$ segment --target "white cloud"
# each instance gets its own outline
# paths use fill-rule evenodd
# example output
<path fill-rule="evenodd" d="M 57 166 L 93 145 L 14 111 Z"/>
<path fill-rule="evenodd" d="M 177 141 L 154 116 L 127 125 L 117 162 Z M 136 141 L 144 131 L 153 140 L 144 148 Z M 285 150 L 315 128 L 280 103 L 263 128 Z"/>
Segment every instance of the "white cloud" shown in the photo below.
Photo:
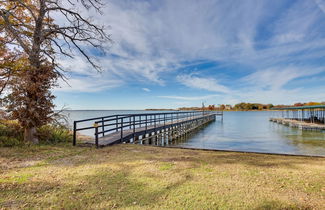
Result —
<path fill-rule="evenodd" d="M 319 35 L 317 31 L 313 30 L 317 25 L 317 21 L 321 18 L 320 14 L 315 6 L 315 4 L 310 1 L 299 0 L 294 2 L 294 4 L 284 13 L 280 14 L 278 18 L 275 22 L 271 28 L 273 32 L 274 37 L 271 43 L 276 44 L 284 44 L 292 42 L 296 42 L 296 44 L 304 44 L 310 40 L 314 40 L 319 38 L 318 35 Z"/>
<path fill-rule="evenodd" d="M 124 82 L 117 80 L 111 80 L 103 79 L 96 77 L 94 77 L 82 78 L 75 77 L 68 80 L 68 84 L 60 78 L 59 82 L 59 86 L 54 89 L 55 91 L 64 92 L 95 92 L 102 91 L 114 88 L 121 86 Z"/>
<path fill-rule="evenodd" d="M 112 37 L 115 43 L 110 51 L 119 57 L 115 58 L 111 62 L 118 62 L 118 65 L 113 65 L 110 70 L 121 73 L 137 74 L 155 83 L 163 85 L 164 81 L 160 76 L 167 71 L 176 70 L 184 65 L 182 61 L 189 61 L 203 59 L 221 62 L 239 63 L 250 66 L 254 69 L 274 67 L 287 61 L 296 62 L 295 57 L 299 52 L 324 49 L 325 41 L 316 36 L 317 29 L 310 33 L 311 27 L 316 27 L 315 23 L 320 18 L 313 5 L 308 1 L 299 1 L 293 4 L 285 13 L 279 9 L 285 4 L 283 2 L 253 1 L 238 4 L 231 1 L 218 1 L 210 0 L 197 2 L 189 0 L 149 2 L 145 1 L 139 1 L 133 2 L 120 0 L 109 2 L 102 22 L 109 23 L 112 27 Z M 261 43 L 266 46 L 261 49 L 255 47 L 262 41 L 256 39 L 258 28 L 263 23 L 273 17 L 275 11 L 279 14 L 268 27 L 274 32 L 270 37 Z M 314 53 L 314 57 L 319 58 L 322 53 Z M 308 41 L 308 36 L 314 37 Z M 293 43 L 291 46 L 286 43 Z"/>
<path fill-rule="evenodd" d="M 109 54 L 103 57 L 97 58 L 105 71 L 100 76 L 88 66 L 82 57 L 76 57 L 74 61 L 63 60 L 62 65 L 72 67 L 71 77 L 77 81 L 72 80 L 71 84 L 76 91 L 102 90 L 126 84 L 130 81 L 140 83 L 144 86 L 149 83 L 153 85 L 165 85 L 164 76 L 168 77 L 168 73 L 187 67 L 191 70 L 185 62 L 214 61 L 219 65 L 236 64 L 238 69 L 233 69 L 229 76 L 236 84 L 241 83 L 250 87 L 238 90 L 225 86 L 223 81 L 217 77 L 200 77 L 192 74 L 186 75 L 182 73 L 176 78 L 178 82 L 188 87 L 235 96 L 224 98 L 230 101 L 249 100 L 249 97 L 256 98 L 251 92 L 262 98 L 269 96 L 278 101 L 284 99 L 287 92 L 285 85 L 296 79 L 315 74 L 323 70 L 315 69 L 312 62 L 323 57 L 325 52 L 325 39 L 321 24 L 324 20 L 324 2 L 320 0 L 310 1 L 293 1 L 288 8 L 284 1 L 266 1 L 254 0 L 242 2 L 208 0 L 204 1 L 188 0 L 145 1 L 111 0 L 103 10 L 105 15 L 100 17 L 91 12 L 96 22 L 111 25 L 111 32 L 114 43 Z M 166 98 L 184 100 L 201 100 L 212 95 L 203 97 L 160 96 Z M 242 76 L 248 68 L 251 74 L 243 78 L 233 77 L 237 70 Z M 95 80 L 101 87 L 97 88 L 92 86 Z M 279 91 L 273 94 L 267 91 L 271 89 Z M 228 75 L 226 67 L 221 74 Z M 61 90 L 68 91 L 67 87 Z"/>
<path fill-rule="evenodd" d="M 173 99 L 177 100 L 194 101 L 200 101 L 208 99 L 215 98 L 220 95 L 207 95 L 203 96 L 157 96 L 160 98 Z"/>
<path fill-rule="evenodd" d="M 304 34 L 298 34 L 290 32 L 289 32 L 285 34 L 280 34 L 275 36 L 275 38 L 276 42 L 280 43 L 283 44 L 281 43 L 297 42 L 301 41 L 304 37 Z"/>
<path fill-rule="evenodd" d="M 323 0 L 314 0 L 316 4 L 323 13 L 325 14 L 325 1 Z"/>
<path fill-rule="evenodd" d="M 213 78 L 208 78 L 198 77 L 190 75 L 179 75 L 178 77 L 177 75 L 177 80 L 182 84 L 188 87 L 193 88 L 201 89 L 210 91 L 215 92 L 225 93 L 229 93 L 231 91 L 225 86 L 217 83 L 219 82 Z"/>
<path fill-rule="evenodd" d="M 255 85 L 255 88 L 268 88 L 273 90 L 282 88 L 285 85 L 289 82 L 295 79 L 305 76 L 313 75 L 321 72 L 325 72 L 325 68 L 321 69 L 317 68 L 307 70 L 303 68 L 304 69 L 293 67 L 288 67 L 286 68 L 279 68 L 281 69 L 271 68 L 267 69 L 258 71 L 251 74 L 243 78 L 242 77 L 242 82 L 246 82 L 250 84 Z"/>
<path fill-rule="evenodd" d="M 325 91 L 324 93 L 325 86 L 324 86 L 314 90 L 305 90 L 302 88 L 298 88 L 290 90 L 280 89 L 276 91 L 272 90 L 250 89 L 245 89 L 248 91 L 242 91 L 239 98 L 235 97 L 237 98 L 237 102 L 236 103 L 245 101 L 246 102 L 268 103 L 279 104 L 292 104 L 298 102 L 320 101 L 324 101 L 325 95 Z"/>
<path fill-rule="evenodd" d="M 142 88 L 143 91 L 147 92 L 151 92 L 152 91 L 148 88 Z"/>

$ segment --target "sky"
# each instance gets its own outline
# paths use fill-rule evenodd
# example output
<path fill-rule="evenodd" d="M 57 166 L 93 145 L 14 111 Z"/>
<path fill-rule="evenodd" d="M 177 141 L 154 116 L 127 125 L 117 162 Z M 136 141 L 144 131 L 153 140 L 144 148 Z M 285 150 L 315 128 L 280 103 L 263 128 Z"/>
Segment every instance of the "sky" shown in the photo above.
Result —
<path fill-rule="evenodd" d="M 90 16 L 96 23 L 106 25 L 113 41 L 112 43 L 102 43 L 109 49 L 106 55 L 93 55 L 102 68 L 102 72 L 98 72 L 88 64 L 81 55 L 76 54 L 73 59 L 60 57 L 60 62 L 66 71 L 69 85 L 59 80 L 59 87 L 53 91 L 56 96 L 55 103 L 57 108 L 80 109 L 135 109 L 158 108 L 175 108 L 187 106 L 201 106 L 202 102 L 206 104 L 235 104 L 241 102 L 248 102 L 282 104 L 291 104 L 296 102 L 325 101 L 325 0 L 176 0 L 135 0 L 106 0 L 102 16 L 91 11 L 79 11 Z"/>

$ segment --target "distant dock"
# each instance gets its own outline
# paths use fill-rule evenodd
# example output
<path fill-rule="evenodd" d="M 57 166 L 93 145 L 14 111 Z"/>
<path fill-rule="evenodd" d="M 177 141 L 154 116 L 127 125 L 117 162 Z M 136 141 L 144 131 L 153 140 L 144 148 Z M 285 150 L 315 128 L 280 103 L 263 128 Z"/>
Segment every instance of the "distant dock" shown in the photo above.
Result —
<path fill-rule="evenodd" d="M 323 131 L 325 131 L 325 124 L 323 125 L 321 124 L 309 123 L 302 121 L 288 119 L 280 118 L 270 118 L 270 121 L 273 122 L 284 125 L 291 127 L 296 128 L 303 130 Z"/>
<path fill-rule="evenodd" d="M 304 130 L 323 131 L 325 131 L 325 105 L 317 105 L 315 106 L 308 106 L 290 107 L 286 107 L 274 109 L 280 111 L 278 114 L 282 116 L 276 117 L 270 118 L 270 121 L 288 126 Z"/>
<path fill-rule="evenodd" d="M 94 140 L 85 141 L 83 143 L 96 145 L 96 147 L 106 146 L 118 143 L 138 143 L 143 144 L 155 142 L 159 142 L 164 145 L 169 143 L 176 138 L 180 137 L 195 129 L 216 119 L 216 116 L 220 116 L 223 120 L 223 112 L 201 111 L 186 112 L 179 111 L 175 112 L 135 114 L 115 115 L 74 121 L 73 136 L 73 145 L 76 145 L 77 141 L 77 132 L 84 130 L 94 130 Z M 88 125 L 92 123 L 92 127 Z"/>

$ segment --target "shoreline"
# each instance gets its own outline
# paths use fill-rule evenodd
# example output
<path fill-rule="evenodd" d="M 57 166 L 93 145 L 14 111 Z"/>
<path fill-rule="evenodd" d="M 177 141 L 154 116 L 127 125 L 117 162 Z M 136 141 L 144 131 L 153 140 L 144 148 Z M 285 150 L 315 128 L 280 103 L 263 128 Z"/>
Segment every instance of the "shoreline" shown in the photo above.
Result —
<path fill-rule="evenodd" d="M 148 112 L 153 111 L 204 111 L 202 110 L 186 110 L 170 109 L 162 109 L 148 110 L 144 109 L 130 110 L 126 109 L 124 110 L 112 109 L 102 110 L 90 109 L 88 110 L 70 109 L 68 110 L 62 110 L 65 111 L 124 111 L 150 111 Z M 240 112 L 255 111 L 261 112 L 262 111 L 282 111 L 280 110 L 273 110 L 267 109 L 269 110 L 203 110 L 206 111 L 222 111 L 227 112 L 231 111 L 236 112 Z M 61 111 L 59 110 L 54 110 L 57 111 Z"/>

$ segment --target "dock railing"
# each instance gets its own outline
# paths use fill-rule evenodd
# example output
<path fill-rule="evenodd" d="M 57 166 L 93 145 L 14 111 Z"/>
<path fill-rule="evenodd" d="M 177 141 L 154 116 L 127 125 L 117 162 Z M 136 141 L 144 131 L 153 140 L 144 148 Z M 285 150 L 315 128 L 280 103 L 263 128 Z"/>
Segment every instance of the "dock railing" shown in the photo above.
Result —
<path fill-rule="evenodd" d="M 208 111 L 190 111 L 188 112 L 179 111 L 175 112 L 148 113 L 137 114 L 133 114 L 113 115 L 101 117 L 80 120 L 74 121 L 73 126 L 73 145 L 75 146 L 77 142 L 77 132 L 85 130 L 94 130 L 95 143 L 98 147 L 98 142 L 99 136 L 104 136 L 113 133 L 119 132 L 121 141 L 123 141 L 123 135 L 125 130 L 133 130 L 133 133 L 135 133 L 137 128 L 141 128 L 146 130 L 151 129 L 155 129 L 156 127 L 160 127 L 165 126 L 169 124 L 175 124 L 200 117 L 200 116 L 205 117 L 204 116 L 213 114 L 216 115 L 223 115 L 223 112 L 219 111 L 218 112 Z M 95 122 L 90 126 L 89 124 L 81 128 L 81 123 L 86 123 Z"/>

